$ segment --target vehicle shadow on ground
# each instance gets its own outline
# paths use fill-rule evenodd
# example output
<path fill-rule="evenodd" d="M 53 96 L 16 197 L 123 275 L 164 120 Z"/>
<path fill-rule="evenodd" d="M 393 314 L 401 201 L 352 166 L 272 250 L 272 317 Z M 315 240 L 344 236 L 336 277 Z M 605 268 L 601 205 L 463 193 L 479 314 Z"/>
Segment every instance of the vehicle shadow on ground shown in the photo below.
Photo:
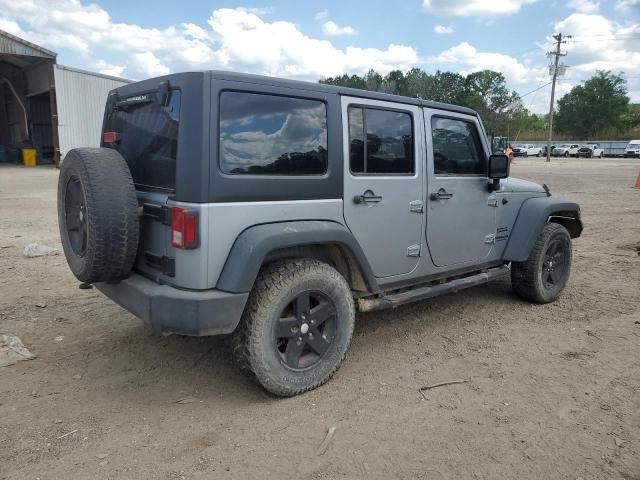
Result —
<path fill-rule="evenodd" d="M 210 406 L 234 404 L 235 408 L 278 401 L 278 398 L 264 391 L 254 380 L 243 375 L 232 363 L 231 336 L 205 337 L 158 336 L 129 314 L 123 311 L 118 316 L 131 323 L 129 327 L 117 329 L 104 338 L 96 351 L 93 343 L 93 355 L 79 359 L 88 377 L 100 375 L 112 394 L 120 395 L 130 402 L 148 404 L 149 398 L 157 399 L 160 391 L 163 405 L 187 397 L 192 397 Z M 435 332 L 454 328 L 459 320 L 474 321 L 469 312 L 478 308 L 488 309 L 499 303 L 504 309 L 517 304 L 521 301 L 511 293 L 509 282 L 498 281 L 487 285 L 475 287 L 456 294 L 418 302 L 389 310 L 358 314 L 350 354 L 356 356 L 378 348 L 389 347 L 389 342 L 396 342 L 401 346 L 403 333 L 410 333 L 428 338 L 436 336 Z M 90 350 L 92 346 L 88 344 L 83 349 Z M 73 361 L 67 366 L 74 368 Z"/>

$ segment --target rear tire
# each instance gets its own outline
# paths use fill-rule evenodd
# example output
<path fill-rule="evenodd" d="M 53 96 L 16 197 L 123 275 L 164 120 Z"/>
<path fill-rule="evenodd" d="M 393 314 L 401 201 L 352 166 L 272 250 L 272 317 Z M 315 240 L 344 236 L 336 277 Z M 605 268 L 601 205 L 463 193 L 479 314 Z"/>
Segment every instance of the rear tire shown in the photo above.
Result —
<path fill-rule="evenodd" d="M 127 276 L 131 270 L 138 250 L 139 224 L 137 196 L 129 169 L 125 161 L 117 151 L 104 148 L 81 148 L 71 150 L 66 156 L 62 164 L 58 186 L 58 217 L 60 234 L 64 252 L 70 269 L 79 281 L 89 283 L 121 279 Z"/>
<path fill-rule="evenodd" d="M 511 269 L 512 288 L 523 299 L 537 303 L 549 303 L 556 300 L 566 285 L 570 274 L 571 262 L 571 238 L 565 227 L 555 223 L 546 223 L 537 239 L 527 260 L 523 262 L 512 262 Z"/>
<path fill-rule="evenodd" d="M 350 288 L 345 279 L 332 267 L 314 259 L 298 259 L 276 262 L 263 268 L 256 281 L 233 339 L 234 360 L 240 369 L 251 375 L 269 392 L 283 397 L 296 395 L 318 387 L 328 381 L 342 363 L 351 340 L 355 319 L 353 299 Z"/>

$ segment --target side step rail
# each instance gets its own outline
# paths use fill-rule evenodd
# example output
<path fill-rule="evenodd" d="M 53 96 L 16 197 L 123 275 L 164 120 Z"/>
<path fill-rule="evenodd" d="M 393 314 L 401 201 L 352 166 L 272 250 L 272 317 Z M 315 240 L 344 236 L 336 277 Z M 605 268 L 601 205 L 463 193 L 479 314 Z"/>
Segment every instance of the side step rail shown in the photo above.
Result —
<path fill-rule="evenodd" d="M 399 293 L 373 298 L 359 298 L 358 303 L 359 311 L 365 312 L 384 309 L 394 307 L 408 303 L 431 298 L 445 294 L 457 292 L 464 289 L 486 283 L 510 275 L 510 270 L 507 265 L 487 270 L 483 272 L 466 277 L 457 279 L 444 283 L 421 287 Z"/>

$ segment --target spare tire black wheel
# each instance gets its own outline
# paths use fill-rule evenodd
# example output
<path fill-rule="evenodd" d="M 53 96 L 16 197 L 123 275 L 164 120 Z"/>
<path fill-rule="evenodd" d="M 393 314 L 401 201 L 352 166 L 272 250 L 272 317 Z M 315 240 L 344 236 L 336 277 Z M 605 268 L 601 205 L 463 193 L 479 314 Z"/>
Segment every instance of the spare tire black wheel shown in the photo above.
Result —
<path fill-rule="evenodd" d="M 81 148 L 71 150 L 66 156 L 62 164 L 58 186 L 58 215 L 60 234 L 64 252 L 70 268 L 78 280 L 88 283 L 122 279 L 130 273 L 137 253 L 139 234 L 139 221 L 137 195 L 129 169 L 124 159 L 116 150 L 104 148 Z"/>

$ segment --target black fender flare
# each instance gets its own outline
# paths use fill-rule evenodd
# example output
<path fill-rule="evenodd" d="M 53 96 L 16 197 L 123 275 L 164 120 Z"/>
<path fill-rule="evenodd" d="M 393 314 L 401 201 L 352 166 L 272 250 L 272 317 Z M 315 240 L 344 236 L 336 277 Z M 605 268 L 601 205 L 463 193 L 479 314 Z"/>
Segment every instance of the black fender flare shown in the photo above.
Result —
<path fill-rule="evenodd" d="M 247 292 L 251 290 L 265 258 L 273 251 L 289 247 L 329 244 L 338 244 L 348 249 L 352 255 L 370 292 L 379 291 L 378 284 L 364 253 L 352 233 L 344 225 L 331 221 L 313 221 L 291 221 L 256 225 L 248 228 L 241 232 L 235 241 L 228 256 L 216 286 L 217 289 L 229 292 L 240 293 Z"/>
<path fill-rule="evenodd" d="M 580 237 L 583 227 L 580 217 L 580 208 L 578 204 L 554 199 L 547 197 L 537 197 L 525 200 L 521 206 L 507 243 L 503 256 L 503 260 L 521 262 L 527 260 L 535 242 L 542 230 L 545 223 L 552 221 L 559 223 L 567 228 L 572 238 Z"/>

